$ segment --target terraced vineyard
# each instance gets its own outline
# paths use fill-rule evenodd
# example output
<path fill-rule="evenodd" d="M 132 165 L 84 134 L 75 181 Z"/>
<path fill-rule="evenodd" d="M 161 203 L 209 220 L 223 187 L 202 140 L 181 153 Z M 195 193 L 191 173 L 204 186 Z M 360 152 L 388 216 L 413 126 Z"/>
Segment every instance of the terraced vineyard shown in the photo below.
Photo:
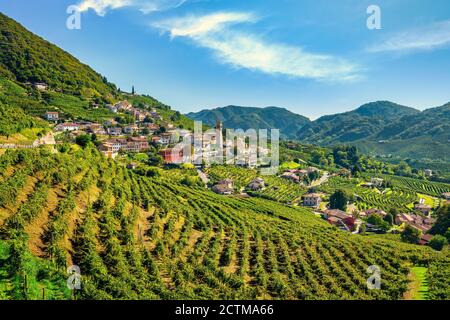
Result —
<path fill-rule="evenodd" d="M 430 195 L 436 197 L 441 197 L 442 194 L 446 192 L 450 192 L 450 184 L 421 180 L 405 177 L 392 176 L 388 176 L 384 175 L 383 178 L 392 182 L 395 187 L 401 189 L 406 190 L 410 190 L 408 191 L 413 192 L 420 193 Z"/>
<path fill-rule="evenodd" d="M 356 204 L 360 210 L 364 210 L 372 208 L 377 208 L 388 211 L 393 208 L 403 210 L 407 212 L 411 210 L 411 204 L 418 200 L 418 197 L 416 193 L 406 188 L 401 188 L 395 187 L 383 193 L 362 187 L 357 185 L 358 181 L 337 177 L 332 177 L 326 184 L 320 187 L 320 190 L 331 194 L 336 190 L 340 189 L 344 190 L 349 194 L 356 196 Z"/>
<path fill-rule="evenodd" d="M 253 196 L 260 197 L 271 200 L 284 203 L 293 203 L 300 200 L 302 195 L 306 193 L 307 188 L 286 179 L 280 178 L 276 176 L 263 176 L 262 178 L 265 180 L 266 188 L 262 190 L 254 192 L 248 192 Z M 245 187 L 254 179 L 260 176 L 257 170 L 243 168 L 232 166 L 214 166 L 207 169 L 206 172 L 213 182 L 225 179 L 232 179 L 234 182 L 238 190 Z"/>
<path fill-rule="evenodd" d="M 0 172 L 2 185 L 15 186 L 1 201 L 0 280 L 0 297 L 7 299 L 25 298 L 32 299 L 44 297 L 54 299 L 195 299 L 270 299 L 274 298 L 293 299 L 400 299 L 407 288 L 407 275 L 410 265 L 418 263 L 427 264 L 438 255 L 431 249 L 387 240 L 374 239 L 344 233 L 317 218 L 307 210 L 283 206 L 275 202 L 257 198 L 238 199 L 220 196 L 200 187 L 189 187 L 176 183 L 162 175 L 151 178 L 141 176 L 110 160 L 102 159 L 94 148 L 62 154 L 51 154 L 45 150 L 8 151 L 0 159 Z M 82 290 L 71 292 L 66 287 L 66 267 L 74 264 L 80 266 L 82 277 Z M 369 290 L 366 285 L 367 267 L 375 264 L 382 268 L 382 290 Z"/>

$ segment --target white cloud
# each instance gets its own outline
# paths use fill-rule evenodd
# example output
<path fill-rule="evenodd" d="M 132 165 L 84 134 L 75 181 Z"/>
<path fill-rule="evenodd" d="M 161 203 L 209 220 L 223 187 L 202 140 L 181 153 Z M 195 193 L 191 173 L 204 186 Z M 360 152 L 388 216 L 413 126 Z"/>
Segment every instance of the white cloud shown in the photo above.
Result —
<path fill-rule="evenodd" d="M 178 7 L 184 3 L 189 0 L 82 0 L 78 5 L 79 11 L 84 12 L 93 9 L 97 14 L 102 16 L 105 15 L 108 10 L 112 10 L 127 7 L 134 7 L 138 9 L 145 14 L 147 14 L 156 11 L 160 11 Z"/>
<path fill-rule="evenodd" d="M 253 14 L 230 12 L 221 12 L 204 16 L 179 18 L 167 20 L 153 24 L 153 26 L 170 33 L 171 37 L 186 37 L 194 41 L 197 45 L 213 50 L 219 62 L 226 63 L 238 68 L 244 68 L 271 74 L 281 74 L 294 77 L 307 78 L 330 81 L 342 81 L 355 80 L 359 78 L 359 70 L 356 65 L 345 60 L 329 55 L 310 53 L 299 47 L 284 44 L 272 43 L 257 35 L 232 28 L 232 24 L 257 21 Z"/>
<path fill-rule="evenodd" d="M 368 48 L 369 53 L 370 52 L 403 51 L 428 50 L 445 46 L 450 44 L 450 20 L 435 23 L 428 26 L 405 31 L 392 35 L 383 41 Z"/>
<path fill-rule="evenodd" d="M 158 23 L 155 23 L 154 26 L 163 30 L 169 31 L 172 37 L 182 36 L 193 37 L 208 33 L 221 31 L 227 26 L 233 24 L 247 22 L 252 22 L 257 19 L 254 15 L 247 13 L 225 12 L 216 13 L 201 17 L 191 16 L 183 18 L 178 18 L 166 20 Z"/>

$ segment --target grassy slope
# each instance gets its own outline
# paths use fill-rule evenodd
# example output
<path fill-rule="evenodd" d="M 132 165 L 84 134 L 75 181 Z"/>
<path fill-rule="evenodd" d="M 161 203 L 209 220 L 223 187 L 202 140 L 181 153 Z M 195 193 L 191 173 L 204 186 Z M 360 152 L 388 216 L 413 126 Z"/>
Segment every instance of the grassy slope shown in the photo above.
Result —
<path fill-rule="evenodd" d="M 427 267 L 412 267 L 410 273 L 408 277 L 410 280 L 409 290 L 405 293 L 404 298 L 407 300 L 428 300 L 428 290 L 429 292 L 427 277 Z"/>

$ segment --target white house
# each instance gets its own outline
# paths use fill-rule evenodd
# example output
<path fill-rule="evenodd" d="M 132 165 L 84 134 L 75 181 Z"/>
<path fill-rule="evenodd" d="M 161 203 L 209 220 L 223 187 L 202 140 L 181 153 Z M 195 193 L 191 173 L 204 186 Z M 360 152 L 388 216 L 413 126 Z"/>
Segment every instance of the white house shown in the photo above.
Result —
<path fill-rule="evenodd" d="M 75 123 L 64 123 L 57 125 L 55 128 L 56 131 L 64 132 L 65 131 L 75 131 L 80 129 L 79 125 Z"/>
<path fill-rule="evenodd" d="M 383 183 L 383 179 L 379 178 L 371 178 L 371 183 L 372 185 L 377 187 L 381 187 Z"/>
<path fill-rule="evenodd" d="M 59 119 L 59 114 L 60 113 L 56 112 L 47 111 L 45 115 L 45 118 L 49 121 L 55 121 Z"/>
<path fill-rule="evenodd" d="M 303 196 L 303 202 L 304 206 L 317 208 L 318 207 L 320 206 L 321 200 L 321 195 L 316 193 L 311 193 Z"/>
<path fill-rule="evenodd" d="M 42 91 L 46 91 L 48 89 L 48 85 L 46 83 L 42 83 L 41 82 L 37 83 L 34 83 L 34 86 L 37 90 Z"/>
<path fill-rule="evenodd" d="M 122 133 L 122 128 L 118 127 L 109 127 L 107 128 L 107 132 L 109 135 L 116 136 L 120 136 Z"/>

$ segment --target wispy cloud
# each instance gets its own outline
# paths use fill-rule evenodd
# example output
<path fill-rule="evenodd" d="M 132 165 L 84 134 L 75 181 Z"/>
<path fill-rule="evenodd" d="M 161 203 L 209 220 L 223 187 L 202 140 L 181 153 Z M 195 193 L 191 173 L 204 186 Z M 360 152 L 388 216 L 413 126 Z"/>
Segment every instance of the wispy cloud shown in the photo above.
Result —
<path fill-rule="evenodd" d="M 153 26 L 166 31 L 169 31 L 172 38 L 179 36 L 192 37 L 197 37 L 209 33 L 223 31 L 224 28 L 233 24 L 242 23 L 247 23 L 256 21 L 258 19 L 254 15 L 249 13 L 229 12 L 220 12 L 200 17 L 194 16 L 190 16 L 182 18 L 177 18 L 161 21 L 153 24 Z"/>
<path fill-rule="evenodd" d="M 82 0 L 78 5 L 79 11 L 84 12 L 90 10 L 94 10 L 98 15 L 103 16 L 105 15 L 107 11 L 127 7 L 134 7 L 138 9 L 145 14 L 147 14 L 156 11 L 161 11 L 178 7 L 189 0 Z"/>
<path fill-rule="evenodd" d="M 397 52 L 436 49 L 450 44 L 450 20 L 434 23 L 428 26 L 412 29 L 394 34 L 377 44 L 370 46 L 367 50 L 370 52 L 390 52 L 388 51 Z"/>
<path fill-rule="evenodd" d="M 244 68 L 271 74 L 279 74 L 301 78 L 310 78 L 318 80 L 335 81 L 347 81 L 360 79 L 358 66 L 344 59 L 329 55 L 308 52 L 300 47 L 271 42 L 256 34 L 234 28 L 233 25 L 253 22 L 257 20 L 254 14 L 235 12 L 220 12 L 203 16 L 193 16 L 171 19 L 152 24 L 152 26 L 169 33 L 172 38 L 179 37 L 185 37 L 194 41 L 197 45 L 213 50 L 219 62 L 226 63 L 238 68 Z"/>

